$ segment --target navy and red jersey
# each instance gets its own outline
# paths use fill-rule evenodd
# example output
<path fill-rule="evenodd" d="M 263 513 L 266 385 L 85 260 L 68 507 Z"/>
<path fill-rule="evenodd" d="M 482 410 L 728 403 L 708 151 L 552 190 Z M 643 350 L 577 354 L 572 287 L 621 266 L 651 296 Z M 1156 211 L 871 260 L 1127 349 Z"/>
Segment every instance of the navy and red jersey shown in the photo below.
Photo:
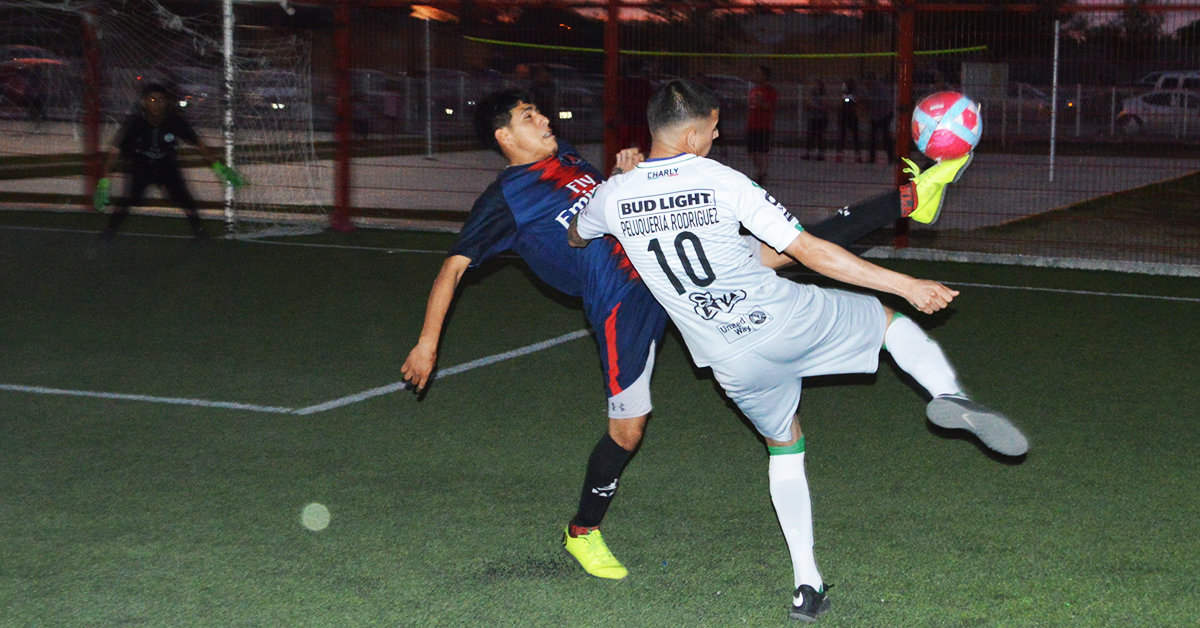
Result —
<path fill-rule="evenodd" d="M 176 167 L 177 148 L 180 140 L 192 144 L 197 144 L 199 139 L 194 129 L 183 117 L 168 111 L 158 126 L 152 126 L 140 108 L 129 115 L 122 125 L 118 134 L 117 145 L 125 162 L 136 167 Z"/>
<path fill-rule="evenodd" d="M 560 140 L 558 153 L 539 162 L 506 168 L 476 201 L 457 241 L 448 254 L 469 257 L 473 268 L 505 250 L 512 250 L 521 256 L 539 278 L 563 293 L 583 298 L 586 315 L 593 325 L 602 324 L 632 286 L 641 283 L 617 241 L 608 237 L 596 241 L 586 248 L 573 248 L 568 245 L 567 232 L 572 218 L 591 198 L 604 177 L 569 144 Z"/>

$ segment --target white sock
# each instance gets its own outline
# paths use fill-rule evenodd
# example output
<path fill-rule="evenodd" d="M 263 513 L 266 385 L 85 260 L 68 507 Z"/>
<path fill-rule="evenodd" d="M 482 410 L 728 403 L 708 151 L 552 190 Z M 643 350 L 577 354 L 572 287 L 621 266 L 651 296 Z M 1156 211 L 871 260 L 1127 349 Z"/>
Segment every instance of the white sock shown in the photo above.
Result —
<path fill-rule="evenodd" d="M 938 344 L 923 331 L 913 320 L 897 314 L 887 329 L 885 339 L 885 348 L 892 356 L 897 366 L 910 375 L 934 397 L 949 394 L 961 394 L 961 387 L 957 380 L 955 372 Z"/>
<path fill-rule="evenodd" d="M 823 581 L 816 565 L 813 547 L 814 543 L 810 494 L 804 468 L 804 452 L 794 454 L 772 455 L 769 459 L 769 481 L 772 500 L 791 555 L 794 575 L 794 588 L 806 584 L 821 591 Z"/>

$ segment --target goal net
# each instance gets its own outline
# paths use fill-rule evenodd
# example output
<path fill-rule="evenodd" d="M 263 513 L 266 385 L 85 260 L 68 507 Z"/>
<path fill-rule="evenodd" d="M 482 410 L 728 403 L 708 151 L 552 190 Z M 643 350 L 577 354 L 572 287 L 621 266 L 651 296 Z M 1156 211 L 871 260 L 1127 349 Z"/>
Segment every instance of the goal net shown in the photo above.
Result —
<path fill-rule="evenodd" d="M 122 120 L 139 105 L 141 86 L 157 82 L 167 87 L 178 110 L 190 121 L 212 152 L 229 161 L 251 184 L 237 190 L 227 190 L 199 158 L 186 150 L 180 155 L 188 182 L 205 216 L 223 215 L 230 234 L 243 237 L 319 231 L 328 224 L 329 165 L 318 159 L 315 142 L 310 33 L 258 28 L 234 30 L 232 54 L 227 54 L 221 1 L 179 6 L 187 15 L 174 12 L 156 0 L 0 0 L 0 44 L 4 94 L 0 102 L 0 124 L 42 163 L 78 167 L 82 133 L 86 43 L 94 40 L 101 70 L 101 145 L 107 151 Z M 44 185 L 47 189 L 82 188 L 79 176 L 53 176 Z M 28 198 L 37 199 L 36 190 L 27 188 Z M 81 36 L 89 25 L 94 38 Z M 120 194 L 123 188 L 115 181 L 114 192 Z"/>

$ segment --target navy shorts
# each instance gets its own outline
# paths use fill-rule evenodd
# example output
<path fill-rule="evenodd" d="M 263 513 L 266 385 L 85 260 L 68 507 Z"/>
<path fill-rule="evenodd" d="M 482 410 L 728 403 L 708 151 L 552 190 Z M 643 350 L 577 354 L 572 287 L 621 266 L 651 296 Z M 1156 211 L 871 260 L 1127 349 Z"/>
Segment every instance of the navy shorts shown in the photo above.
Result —
<path fill-rule="evenodd" d="M 629 291 L 607 314 L 604 320 L 592 321 L 598 343 L 607 396 L 612 400 L 628 389 L 636 385 L 640 388 L 648 386 L 649 374 L 644 372 L 653 364 L 653 347 L 661 340 L 668 318 L 667 314 L 644 285 L 638 282 Z M 647 391 L 645 404 L 638 403 L 639 408 L 610 408 L 610 418 L 629 418 L 621 415 L 640 416 L 649 412 L 649 399 Z"/>

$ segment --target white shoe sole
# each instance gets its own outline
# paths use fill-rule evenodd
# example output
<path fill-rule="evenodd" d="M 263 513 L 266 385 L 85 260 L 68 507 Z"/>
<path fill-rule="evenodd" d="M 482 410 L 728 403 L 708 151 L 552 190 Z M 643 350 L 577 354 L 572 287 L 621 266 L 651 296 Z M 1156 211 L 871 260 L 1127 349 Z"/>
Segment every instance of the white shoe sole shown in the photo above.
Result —
<path fill-rule="evenodd" d="M 1007 418 L 966 398 L 951 396 L 944 396 L 933 399 L 927 406 L 927 416 L 930 421 L 942 428 L 967 430 L 975 435 L 990 449 L 1007 456 L 1019 456 L 1025 454 L 1029 449 L 1028 439 Z"/>

